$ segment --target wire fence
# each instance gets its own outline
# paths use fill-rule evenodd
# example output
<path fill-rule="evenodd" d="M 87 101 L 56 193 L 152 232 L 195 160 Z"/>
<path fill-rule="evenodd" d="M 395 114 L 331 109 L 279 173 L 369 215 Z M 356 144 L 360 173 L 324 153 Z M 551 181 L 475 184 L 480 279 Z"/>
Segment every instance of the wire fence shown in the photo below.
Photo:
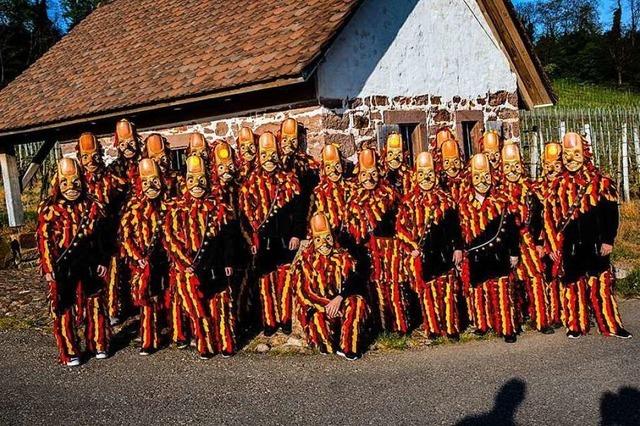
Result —
<path fill-rule="evenodd" d="M 521 111 L 521 144 L 532 175 L 536 176 L 540 175 L 541 169 L 540 159 L 544 144 L 553 141 L 560 141 L 564 134 L 571 131 L 580 133 L 591 143 L 594 163 L 616 180 L 623 198 L 627 201 L 632 196 L 638 195 L 640 188 L 640 106 L 626 107 L 593 108 L 558 108 L 528 111 Z"/>

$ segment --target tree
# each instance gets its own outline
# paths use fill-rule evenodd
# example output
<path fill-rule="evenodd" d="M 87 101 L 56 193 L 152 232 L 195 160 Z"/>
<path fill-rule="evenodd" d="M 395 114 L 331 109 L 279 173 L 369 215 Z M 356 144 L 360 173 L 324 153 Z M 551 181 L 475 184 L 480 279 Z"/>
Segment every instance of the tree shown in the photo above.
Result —
<path fill-rule="evenodd" d="M 623 74 L 627 60 L 627 54 L 626 41 L 623 34 L 622 23 L 622 9 L 620 0 L 618 0 L 617 7 L 613 13 L 612 27 L 608 34 L 609 46 L 610 54 L 616 71 L 617 83 L 620 87 L 623 83 Z"/>
<path fill-rule="evenodd" d="M 72 28 L 80 22 L 100 5 L 100 0 L 61 0 L 61 4 L 64 17 L 68 23 L 70 29 Z"/>

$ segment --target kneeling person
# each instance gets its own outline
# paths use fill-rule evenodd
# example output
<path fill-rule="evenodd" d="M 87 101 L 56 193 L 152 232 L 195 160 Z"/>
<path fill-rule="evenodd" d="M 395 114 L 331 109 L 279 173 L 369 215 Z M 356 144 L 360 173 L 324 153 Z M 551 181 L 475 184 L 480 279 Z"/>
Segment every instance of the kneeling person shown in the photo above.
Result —
<path fill-rule="evenodd" d="M 316 213 L 311 220 L 313 243 L 302 254 L 301 258 L 294 263 L 292 273 L 299 302 L 301 306 L 302 323 L 309 342 L 323 353 L 337 353 L 352 361 L 360 358 L 363 350 L 363 332 L 368 311 L 368 307 L 363 295 L 361 283 L 355 271 L 354 259 L 347 251 L 336 246 L 331 233 L 329 221 L 323 213 Z"/>

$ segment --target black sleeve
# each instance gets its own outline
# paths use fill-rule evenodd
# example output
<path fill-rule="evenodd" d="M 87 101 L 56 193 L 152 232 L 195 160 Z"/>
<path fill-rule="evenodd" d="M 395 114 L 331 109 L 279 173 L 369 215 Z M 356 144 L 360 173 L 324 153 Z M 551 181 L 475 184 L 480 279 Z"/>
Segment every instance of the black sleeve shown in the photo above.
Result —
<path fill-rule="evenodd" d="M 602 243 L 613 245 L 618 232 L 619 220 L 619 211 L 617 202 L 602 199 L 599 204 L 598 207 L 600 230 L 600 238 Z"/>
<path fill-rule="evenodd" d="M 456 250 L 461 250 L 464 248 L 464 244 L 462 236 L 459 217 L 457 211 L 454 209 L 450 209 L 446 212 L 445 219 L 445 226 L 446 234 L 449 238 L 451 242 L 452 247 Z"/>
<path fill-rule="evenodd" d="M 506 229 L 505 235 L 507 248 L 510 256 L 512 257 L 516 257 L 520 256 L 520 252 L 519 241 L 520 241 L 518 228 L 516 224 L 514 216 L 511 214 L 507 214 L 504 221 L 503 225 Z"/>
<path fill-rule="evenodd" d="M 239 236 L 235 235 L 234 227 L 236 228 L 237 221 L 233 220 L 226 225 L 222 227 L 220 236 L 222 240 L 223 253 L 224 261 L 224 266 L 226 267 L 235 265 L 234 264 L 236 252 L 236 247 Z"/>
<path fill-rule="evenodd" d="M 536 245 L 539 246 L 543 244 L 542 232 L 543 230 L 543 213 L 542 204 L 538 198 L 538 197 L 531 193 L 530 192 L 528 201 L 529 203 L 529 230 L 533 238 Z"/>
<path fill-rule="evenodd" d="M 363 295 L 362 279 L 357 271 L 352 271 L 349 275 L 345 280 L 342 286 L 342 290 L 340 294 L 343 298 L 354 295 Z"/>
<path fill-rule="evenodd" d="M 294 198 L 291 202 L 293 203 L 292 210 L 292 236 L 296 237 L 302 240 L 306 237 L 307 219 L 308 212 L 310 204 L 310 196 L 303 191 L 300 195 Z"/>

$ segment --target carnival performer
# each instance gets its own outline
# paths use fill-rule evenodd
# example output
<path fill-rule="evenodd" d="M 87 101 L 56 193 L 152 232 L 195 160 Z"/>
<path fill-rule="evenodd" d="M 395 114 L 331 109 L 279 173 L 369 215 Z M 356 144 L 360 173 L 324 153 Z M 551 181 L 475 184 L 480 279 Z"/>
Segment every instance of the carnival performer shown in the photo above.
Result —
<path fill-rule="evenodd" d="M 515 277 L 524 287 L 515 288 L 516 305 L 521 316 L 525 309 L 536 330 L 550 335 L 553 331 L 549 324 L 544 269 L 540 254 L 542 250 L 543 242 L 542 234 L 543 218 L 542 205 L 535 193 L 535 186 L 533 182 L 524 176 L 524 169 L 518 145 L 512 142 L 506 142 L 502 149 L 502 174 L 504 178 L 501 189 L 508 199 L 510 211 L 513 215 L 519 231 L 520 261 L 515 271 Z M 520 292 L 520 288 L 525 291 Z"/>
<path fill-rule="evenodd" d="M 170 298 L 169 271 L 169 262 L 164 246 L 163 227 L 168 205 L 168 197 L 159 165 L 153 159 L 145 158 L 139 162 L 139 177 L 136 183 L 136 191 L 126 207 L 120 223 L 119 236 L 122 241 L 123 255 L 131 272 L 131 282 L 132 300 L 140 310 L 140 334 L 141 342 L 140 355 L 148 355 L 160 349 L 161 343 L 160 329 L 165 306 Z"/>
<path fill-rule="evenodd" d="M 418 295 L 422 312 L 424 329 L 430 337 L 447 336 L 451 339 L 458 340 L 460 329 L 457 295 L 459 286 L 456 269 L 461 264 L 463 257 L 463 245 L 457 209 L 451 197 L 438 187 L 438 180 L 432 155 L 426 151 L 417 156 L 413 175 L 414 183 L 413 190 L 402 199 L 396 225 L 398 238 L 404 243 L 411 252 L 409 266 L 412 285 Z"/>
<path fill-rule="evenodd" d="M 484 133 L 480 140 L 480 144 L 482 151 L 486 156 L 490 163 L 493 180 L 493 185 L 500 186 L 503 181 L 501 153 L 502 143 L 501 138 L 497 131 L 493 130 Z"/>
<path fill-rule="evenodd" d="M 236 144 L 238 152 L 239 171 L 238 176 L 240 181 L 244 181 L 256 167 L 257 153 L 257 137 L 249 127 L 244 126 L 240 128 Z"/>
<path fill-rule="evenodd" d="M 519 259 L 518 230 L 515 223 L 515 219 L 509 210 L 508 198 L 493 185 L 490 162 L 485 154 L 475 154 L 471 160 L 471 191 L 459 200 L 459 210 L 462 233 L 466 246 L 466 257 L 463 262 L 462 279 L 470 289 L 473 315 L 472 320 L 476 328 L 475 334 L 483 335 L 491 328 L 508 343 L 515 343 L 519 325 L 516 319 L 513 301 L 513 270 L 517 267 Z"/>
<path fill-rule="evenodd" d="M 554 230 L 546 229 L 553 257 L 562 261 L 562 309 L 568 337 L 577 338 L 588 333 L 590 324 L 589 311 L 593 312 L 600 333 L 605 336 L 613 336 L 626 339 L 632 336 L 623 327 L 614 295 L 615 278 L 610 260 L 619 222 L 618 199 L 613 181 L 601 173 L 592 163 L 590 148 L 578 133 L 569 132 L 563 137 L 562 160 L 565 169 L 557 182 L 557 195 L 547 198 L 545 207 L 556 211 L 553 215 L 559 219 Z"/>
<path fill-rule="evenodd" d="M 313 196 L 314 202 L 314 212 L 323 212 L 329 221 L 333 238 L 340 243 L 344 241 L 346 229 L 345 224 L 346 203 L 351 189 L 350 183 L 345 179 L 342 159 L 339 150 L 335 145 L 328 144 L 323 147 L 321 156 L 322 158 L 320 181 L 314 190 Z"/>
<path fill-rule="evenodd" d="M 91 132 L 85 132 L 80 136 L 77 146 L 77 155 L 82 171 L 83 179 L 85 183 L 87 192 L 108 209 L 117 201 L 125 185 L 125 180 L 116 175 L 109 173 L 104 162 L 102 146 Z"/>
<path fill-rule="evenodd" d="M 456 203 L 461 198 L 462 194 L 466 194 L 467 188 L 464 186 L 469 182 L 466 173 L 463 169 L 463 163 L 458 144 L 454 139 L 448 139 L 441 144 L 440 148 L 441 164 L 436 164 L 439 173 L 439 182 L 442 187 Z"/>
<path fill-rule="evenodd" d="M 124 207 L 132 197 L 134 192 L 133 182 L 137 181 L 138 163 L 141 157 L 141 140 L 132 123 L 125 119 L 117 121 L 114 139 L 114 144 L 117 150 L 118 156 L 107 168 L 107 173 L 123 180 L 125 185 L 120 197 L 114 201 L 113 208 L 115 224 L 119 223 Z M 109 267 L 108 292 L 108 308 L 111 325 L 116 325 L 126 318 L 132 309 L 130 297 L 130 279 L 131 271 L 124 267 L 124 259 L 119 257 L 122 252 L 121 242 L 117 242 L 115 250 L 116 255 L 112 256 Z"/>
<path fill-rule="evenodd" d="M 548 310 L 550 323 L 557 328 L 562 325 L 562 317 L 561 312 L 562 306 L 560 292 L 561 258 L 552 255 L 553 250 L 550 241 L 546 236 L 551 236 L 554 241 L 557 237 L 555 234 L 556 224 L 560 217 L 554 217 L 554 213 L 559 213 L 558 209 L 548 208 L 543 208 L 543 246 L 540 252 L 544 268 L 545 280 L 547 287 Z M 545 205 L 545 200 L 551 197 L 557 197 L 558 179 L 563 172 L 562 157 L 562 145 L 556 142 L 550 142 L 544 146 L 543 163 L 543 177 L 537 182 L 536 192 L 540 201 Z"/>
<path fill-rule="evenodd" d="M 289 272 L 290 265 L 300 245 L 300 241 L 305 235 L 307 206 L 301 200 L 302 189 L 296 173 L 292 170 L 284 170 L 281 165 L 275 136 L 268 131 L 260 136 L 258 150 L 258 159 L 259 167 L 253 170 L 242 184 L 239 196 L 239 208 L 250 225 L 252 252 L 255 256 L 255 268 L 262 307 L 262 320 L 265 336 L 272 336 L 279 327 L 286 333 L 291 333 L 292 305 L 292 290 Z"/>
<path fill-rule="evenodd" d="M 236 328 L 231 281 L 233 273 L 234 244 L 228 225 L 231 215 L 230 209 L 223 202 L 218 189 L 208 178 L 206 161 L 200 156 L 192 155 L 187 158 L 186 179 L 187 193 L 169 209 L 165 222 L 165 237 L 167 241 L 167 252 L 172 253 L 177 276 L 178 291 L 183 307 L 189 315 L 195 334 L 197 350 L 203 360 L 220 353 L 226 358 L 236 352 Z"/>
<path fill-rule="evenodd" d="M 292 266 L 292 278 L 301 309 L 301 319 L 308 342 L 322 353 L 336 353 L 350 360 L 355 360 L 361 358 L 364 347 L 364 336 L 368 311 L 361 280 L 356 277 L 356 270 L 353 257 L 344 249 L 339 247 L 333 239 L 329 220 L 324 213 L 318 212 L 311 218 L 310 225 L 313 243 L 303 251 L 300 257 Z"/>
<path fill-rule="evenodd" d="M 59 161 L 51 195 L 39 206 L 37 236 L 41 269 L 47 283 L 50 309 L 53 319 L 53 332 L 58 346 L 60 363 L 67 366 L 79 366 L 81 359 L 81 353 L 76 326 L 84 320 L 85 329 L 86 351 L 101 360 L 108 357 L 110 330 L 105 307 L 105 279 L 107 275 L 106 265 L 98 263 L 103 257 L 95 231 L 104 216 L 103 207 L 94 197 L 87 193 L 78 164 L 74 159 L 64 158 Z"/>
<path fill-rule="evenodd" d="M 146 139 L 144 143 L 144 157 L 152 159 L 155 161 L 161 173 L 164 186 L 164 198 L 172 199 L 182 194 L 184 183 L 179 173 L 171 169 L 171 151 L 168 142 L 165 137 L 157 133 L 151 133 Z"/>
<path fill-rule="evenodd" d="M 411 175 L 411 170 L 407 164 L 405 156 L 405 152 L 401 135 L 397 133 L 391 133 L 387 138 L 384 150 L 382 155 L 383 159 L 383 171 L 385 178 L 388 182 L 396 191 L 400 196 L 404 196 L 410 192 L 412 184 Z"/>
<path fill-rule="evenodd" d="M 371 304 L 377 311 L 374 316 L 378 327 L 385 331 L 390 331 L 406 334 L 409 330 L 407 283 L 397 279 L 403 266 L 402 253 L 393 253 L 389 248 L 397 248 L 399 245 L 389 243 L 395 235 L 395 222 L 398 194 L 385 179 L 381 177 L 379 167 L 374 150 L 367 148 L 360 151 L 358 156 L 357 175 L 358 182 L 354 184 L 346 206 L 346 224 L 348 235 L 344 245 L 355 258 L 359 275 L 367 284 L 367 290 L 370 296 Z"/>

